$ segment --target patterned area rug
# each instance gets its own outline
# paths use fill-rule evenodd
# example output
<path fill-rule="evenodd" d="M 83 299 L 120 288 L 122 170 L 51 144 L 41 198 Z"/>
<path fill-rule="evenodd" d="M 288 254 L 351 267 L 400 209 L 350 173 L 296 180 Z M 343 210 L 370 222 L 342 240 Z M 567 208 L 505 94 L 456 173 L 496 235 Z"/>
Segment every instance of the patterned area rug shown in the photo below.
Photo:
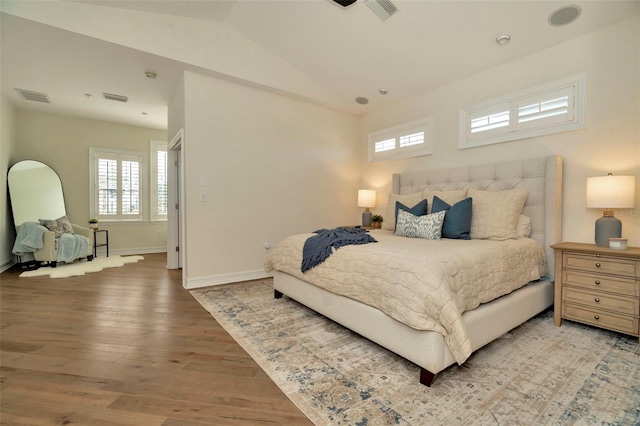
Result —
<path fill-rule="evenodd" d="M 565 321 L 561 327 L 554 327 L 552 311 L 546 311 L 478 351 L 461 367 L 453 366 L 440 374 L 431 388 L 419 384 L 417 366 L 286 297 L 274 300 L 271 279 L 191 291 L 193 295 L 257 362 L 304 414 L 317 425 L 379 425 L 388 424 L 411 425 L 640 425 L 640 346 L 637 338 Z"/>
<path fill-rule="evenodd" d="M 60 263 L 54 268 L 48 266 L 39 268 L 35 270 L 27 271 L 20 274 L 19 277 L 25 277 L 50 276 L 50 278 L 62 278 L 85 275 L 87 273 L 99 272 L 106 268 L 110 268 L 121 267 L 128 263 L 134 263 L 145 258 L 141 256 L 123 256 L 113 255 L 109 257 L 100 257 L 94 258 L 91 262 L 85 259 L 76 261 L 72 263 Z"/>

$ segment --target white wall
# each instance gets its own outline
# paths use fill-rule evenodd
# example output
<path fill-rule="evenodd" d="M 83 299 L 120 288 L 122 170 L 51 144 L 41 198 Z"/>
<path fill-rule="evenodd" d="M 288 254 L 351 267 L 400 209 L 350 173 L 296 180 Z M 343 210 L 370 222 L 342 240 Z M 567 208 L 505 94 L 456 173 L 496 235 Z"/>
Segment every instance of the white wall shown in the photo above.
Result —
<path fill-rule="evenodd" d="M 377 205 L 373 212 L 384 214 L 392 173 L 423 169 L 434 169 L 558 155 L 564 158 L 563 240 L 592 243 L 594 236 L 594 221 L 603 214 L 601 210 L 585 208 L 585 178 L 609 173 L 640 176 L 640 77 L 640 16 L 623 22 L 429 92 L 366 115 L 362 121 L 361 147 L 366 150 L 367 133 L 430 115 L 435 115 L 435 145 L 433 155 L 404 160 L 370 163 L 363 162 L 362 184 L 378 190 L 378 196 L 385 201 Z M 570 75 L 582 71 L 588 71 L 588 120 L 586 129 L 553 135 L 463 150 L 458 150 L 458 109 L 462 106 Z M 629 245 L 640 246 L 640 182 L 636 179 L 636 209 L 616 211 L 616 215 L 623 223 L 623 237 L 629 238 Z"/>
<path fill-rule="evenodd" d="M 188 263 L 186 282 L 189 287 L 236 281 L 265 275 L 262 267 L 265 256 L 263 244 L 268 241 L 273 245 L 290 234 L 314 231 L 319 228 L 358 223 L 358 211 L 356 204 L 359 175 L 359 125 L 357 117 L 260 90 L 193 73 L 187 71 L 185 78 L 185 141 L 186 228 Z M 201 193 L 206 193 L 206 202 L 200 202 Z"/>
<path fill-rule="evenodd" d="M 15 262 L 15 258 L 12 253 L 12 249 L 15 238 L 15 230 L 8 201 L 7 188 L 7 175 L 8 169 L 15 161 L 15 154 L 17 142 L 16 138 L 14 122 L 15 118 L 15 109 L 12 105 L 5 97 L 0 95 L 0 174 L 3 178 L 0 188 L 0 272 L 11 266 Z"/>
<path fill-rule="evenodd" d="M 62 182 L 66 205 L 67 214 L 71 221 L 82 226 L 88 226 L 89 212 L 89 147 L 96 147 L 149 152 L 149 143 L 151 139 L 166 140 L 166 132 L 157 130 L 62 115 L 44 113 L 19 109 L 16 113 L 16 128 L 17 142 L 15 160 L 30 159 L 37 160 L 49 165 L 59 174 Z M 100 228 L 109 230 L 110 254 L 123 254 L 157 252 L 166 251 L 167 222 L 118 224 L 105 222 L 99 224 Z"/>

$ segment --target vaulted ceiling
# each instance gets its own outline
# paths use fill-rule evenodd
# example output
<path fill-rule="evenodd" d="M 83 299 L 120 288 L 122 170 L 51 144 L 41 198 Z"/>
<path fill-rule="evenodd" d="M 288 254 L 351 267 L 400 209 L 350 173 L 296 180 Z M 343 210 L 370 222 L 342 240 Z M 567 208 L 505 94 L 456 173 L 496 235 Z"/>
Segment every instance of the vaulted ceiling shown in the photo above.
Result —
<path fill-rule="evenodd" d="M 399 11 L 383 21 L 361 0 L 344 9 L 330 0 L 191 1 L 187 0 L 139 1 L 5 1 L 1 3 L 1 92 L 17 107 L 95 118 L 155 128 L 166 128 L 167 106 L 185 69 L 292 96 L 354 114 L 360 114 L 413 95 L 425 92 L 640 14 L 640 1 L 461 1 L 393 0 Z M 553 12 L 568 4 L 580 6 L 581 14 L 575 22 L 564 26 L 551 26 L 547 20 Z M 46 93 L 51 100 L 50 104 L 24 100 L 16 93 L 16 88 Z M 108 101 L 101 96 L 103 92 L 127 96 L 128 103 Z M 495 38 L 506 33 L 512 38 L 508 44 L 499 47 Z M 158 74 L 154 80 L 144 75 L 147 70 Z M 360 96 L 370 101 L 363 105 L 354 100 Z"/>

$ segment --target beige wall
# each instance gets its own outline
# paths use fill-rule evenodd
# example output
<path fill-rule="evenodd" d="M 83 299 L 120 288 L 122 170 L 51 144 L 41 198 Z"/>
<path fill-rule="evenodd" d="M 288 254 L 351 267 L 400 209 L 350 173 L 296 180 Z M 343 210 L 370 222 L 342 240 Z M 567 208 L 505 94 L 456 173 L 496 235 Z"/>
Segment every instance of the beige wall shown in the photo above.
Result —
<path fill-rule="evenodd" d="M 149 139 L 166 140 L 166 132 L 162 131 L 95 120 L 23 110 L 17 110 L 15 122 L 17 141 L 15 160 L 32 159 L 41 161 L 51 166 L 60 176 L 64 190 L 67 213 L 72 222 L 84 226 L 88 226 L 89 212 L 89 147 L 96 147 L 149 152 Z M 110 253 L 125 254 L 166 251 L 166 223 L 119 224 L 103 222 L 99 224 L 100 228 L 109 230 Z"/>
<path fill-rule="evenodd" d="M 601 210 L 585 208 L 585 178 L 609 173 L 640 176 L 640 134 L 638 125 L 640 114 L 639 86 L 640 30 L 640 16 L 629 20 L 470 77 L 366 115 L 363 119 L 361 142 L 363 164 L 362 184 L 376 189 L 385 201 L 376 206 L 374 213 L 384 213 L 391 173 L 421 169 L 436 169 L 556 155 L 563 156 L 564 162 L 563 240 L 592 243 L 594 235 L 594 221 L 603 214 Z M 461 106 L 502 95 L 583 71 L 588 71 L 588 120 L 587 129 L 464 150 L 458 150 L 458 111 Z M 370 163 L 366 163 L 366 139 L 369 132 L 424 117 L 429 115 L 435 116 L 435 143 L 433 155 L 404 160 Z M 640 246 L 640 182 L 636 179 L 636 209 L 615 211 L 623 223 L 623 237 L 628 238 L 630 245 Z"/>
<path fill-rule="evenodd" d="M 15 231 L 8 201 L 7 190 L 7 175 L 8 169 L 15 161 L 15 155 L 17 142 L 14 123 L 15 117 L 15 109 L 5 97 L 0 95 L 0 174 L 3 180 L 0 186 L 0 272 L 10 266 L 15 262 L 15 258 L 11 252 L 15 238 Z"/>
<path fill-rule="evenodd" d="M 359 175 L 357 154 L 359 129 L 357 117 L 278 95 L 193 73 L 187 72 L 185 76 L 185 159 L 187 262 L 187 283 L 189 287 L 232 281 L 264 275 L 262 267 L 265 256 L 263 245 L 267 241 L 273 245 L 288 235 L 353 223 L 359 220 L 356 202 Z M 206 191 L 206 202 L 200 202 L 200 195 Z M 202 178 L 206 185 L 199 185 Z"/>

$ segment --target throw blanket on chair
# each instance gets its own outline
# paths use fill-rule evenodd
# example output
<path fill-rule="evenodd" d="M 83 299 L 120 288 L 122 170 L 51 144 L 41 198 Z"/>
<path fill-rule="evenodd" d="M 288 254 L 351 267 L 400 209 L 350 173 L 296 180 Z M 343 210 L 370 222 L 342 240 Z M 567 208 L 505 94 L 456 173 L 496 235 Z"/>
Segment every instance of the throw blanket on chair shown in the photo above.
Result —
<path fill-rule="evenodd" d="M 19 228 L 13 248 L 12 253 L 19 256 L 23 256 L 42 248 L 44 244 L 43 241 L 43 235 L 48 230 L 37 222 L 24 222 Z"/>
<path fill-rule="evenodd" d="M 301 271 L 305 272 L 325 261 L 333 252 L 333 248 L 337 249 L 346 245 L 357 245 L 378 242 L 365 229 L 359 228 L 346 228 L 341 227 L 330 230 L 322 229 L 313 232 L 319 235 L 309 237 L 304 244 Z"/>

